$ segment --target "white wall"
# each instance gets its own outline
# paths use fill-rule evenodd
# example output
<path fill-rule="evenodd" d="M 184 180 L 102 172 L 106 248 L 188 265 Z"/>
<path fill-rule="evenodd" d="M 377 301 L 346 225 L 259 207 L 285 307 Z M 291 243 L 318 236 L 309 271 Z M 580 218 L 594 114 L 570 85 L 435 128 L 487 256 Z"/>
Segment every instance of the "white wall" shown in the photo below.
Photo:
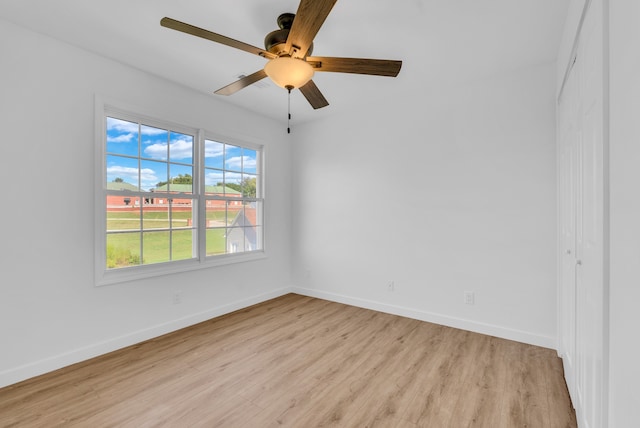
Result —
<path fill-rule="evenodd" d="M 555 64 L 547 64 L 451 88 L 439 88 L 434 81 L 409 93 L 398 93 L 394 85 L 371 80 L 371 92 L 359 94 L 358 104 L 368 108 L 352 110 L 348 116 L 334 117 L 297 127 L 296 132 L 306 137 L 293 146 L 294 183 L 293 188 L 293 278 L 299 292 L 555 348 L 556 328 L 556 270 L 555 255 L 556 217 L 555 126 Z M 465 305 L 462 295 L 466 290 L 475 292 L 475 306 Z M 395 291 L 389 291 L 388 281 L 394 281 Z"/>
<path fill-rule="evenodd" d="M 640 394 L 637 389 L 640 384 L 640 368 L 638 362 L 640 354 L 640 341 L 638 331 L 640 315 L 636 305 L 640 300 L 640 191 L 640 73 L 640 28 L 637 21 L 640 16 L 640 2 L 609 1 L 610 13 L 609 25 L 610 31 L 610 229 L 610 353 L 609 357 L 610 369 L 610 428 L 637 426 L 640 419 Z"/>
<path fill-rule="evenodd" d="M 0 386 L 169 331 L 286 292 L 290 283 L 290 148 L 281 124 L 230 106 L 214 99 L 0 20 L 0 121 L 2 132 L 0 171 L 2 190 L 0 270 L 2 274 L 0 305 Z M 93 287 L 94 219 L 94 98 L 96 94 L 155 111 L 161 118 L 230 135 L 260 140 L 266 145 L 268 259 L 103 287 Z M 182 304 L 172 305 L 172 295 L 177 289 L 183 292 Z"/>

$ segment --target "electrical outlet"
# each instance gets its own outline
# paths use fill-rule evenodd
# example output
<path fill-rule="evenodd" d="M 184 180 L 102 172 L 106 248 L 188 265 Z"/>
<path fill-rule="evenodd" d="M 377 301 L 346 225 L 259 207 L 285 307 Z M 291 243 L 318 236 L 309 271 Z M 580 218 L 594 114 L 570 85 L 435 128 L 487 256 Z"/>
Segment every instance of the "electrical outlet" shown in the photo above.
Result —
<path fill-rule="evenodd" d="M 470 291 L 465 291 L 464 294 L 464 303 L 468 305 L 474 305 L 475 298 L 474 297 L 474 292 Z"/>
<path fill-rule="evenodd" d="M 178 291 L 173 294 L 173 298 L 172 300 L 174 305 L 180 304 L 182 301 L 182 291 Z"/>
<path fill-rule="evenodd" d="M 388 291 L 390 292 L 394 292 L 395 290 L 395 282 L 393 281 L 389 281 L 388 284 Z"/>

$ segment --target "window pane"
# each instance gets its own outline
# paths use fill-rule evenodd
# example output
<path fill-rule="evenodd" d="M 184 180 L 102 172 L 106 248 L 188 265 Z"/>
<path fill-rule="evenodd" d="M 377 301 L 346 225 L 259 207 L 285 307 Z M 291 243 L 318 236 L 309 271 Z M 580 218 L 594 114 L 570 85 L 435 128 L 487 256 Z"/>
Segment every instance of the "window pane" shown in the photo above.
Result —
<path fill-rule="evenodd" d="M 167 183 L 168 179 L 167 174 L 167 163 L 144 160 L 141 163 L 140 177 L 141 185 L 141 191 L 149 191 L 154 188 L 160 191 L 167 191 Z"/>
<path fill-rule="evenodd" d="M 235 253 L 249 251 L 253 251 L 262 249 L 262 238 L 261 233 L 262 231 L 260 227 L 232 227 L 227 230 L 227 253 Z"/>
<path fill-rule="evenodd" d="M 205 193 L 211 195 L 215 195 L 222 196 L 225 194 L 223 182 L 224 182 L 224 174 L 222 171 L 214 170 L 205 170 Z"/>
<path fill-rule="evenodd" d="M 241 182 L 241 186 L 242 196 L 250 198 L 256 198 L 257 175 L 244 174 Z"/>
<path fill-rule="evenodd" d="M 260 223 L 261 214 L 258 208 L 258 203 L 243 203 L 239 200 L 238 203 L 234 202 L 229 202 L 228 207 L 227 216 L 228 220 L 227 223 L 230 227 L 259 226 L 261 222 Z"/>
<path fill-rule="evenodd" d="M 106 131 L 107 135 L 106 140 L 106 153 L 119 154 L 138 157 L 138 131 L 139 133 L 138 124 L 118 119 L 107 117 Z"/>
<path fill-rule="evenodd" d="M 224 186 L 223 190 L 226 197 L 229 198 L 234 198 L 241 199 L 242 195 L 242 193 L 235 188 L 240 188 L 240 184 L 233 184 L 232 182 L 232 184 Z"/>
<path fill-rule="evenodd" d="M 226 202 L 219 200 L 207 200 L 206 205 L 206 228 L 223 227 L 226 225 Z"/>
<path fill-rule="evenodd" d="M 193 230 L 178 230 L 172 232 L 172 260 L 185 260 L 189 259 L 194 258 L 193 249 Z"/>
<path fill-rule="evenodd" d="M 109 155 L 106 158 L 106 174 L 107 190 L 125 190 L 138 191 L 138 183 L 139 175 L 138 160 L 136 159 L 119 156 Z"/>
<path fill-rule="evenodd" d="M 166 231 L 151 231 L 143 233 L 143 252 L 144 264 L 152 264 L 170 261 L 170 249 L 169 242 L 170 232 Z"/>
<path fill-rule="evenodd" d="M 190 199 L 186 199 L 182 200 L 174 200 L 174 202 L 171 206 L 171 227 L 175 229 L 175 228 L 184 229 L 191 229 L 195 228 L 193 216 L 194 211 L 193 207 L 194 205 L 194 201 Z"/>
<path fill-rule="evenodd" d="M 141 265 L 140 250 L 140 233 L 136 232 L 134 233 L 109 233 L 106 237 L 106 265 L 107 269 L 121 268 L 130 266 Z"/>
<path fill-rule="evenodd" d="M 193 136 L 174 132 L 170 133 L 170 145 L 169 149 L 170 157 L 170 161 L 193 165 Z"/>
<path fill-rule="evenodd" d="M 206 232 L 206 252 L 207 256 L 217 255 L 225 253 L 226 243 L 226 229 L 222 228 L 208 228 Z"/>
<path fill-rule="evenodd" d="M 210 196 L 216 196 L 221 197 L 225 195 L 225 187 L 222 185 L 218 185 L 214 186 L 206 186 L 205 189 L 205 193 Z"/>
<path fill-rule="evenodd" d="M 164 229 L 169 229 L 169 205 L 149 207 L 151 201 L 149 198 L 145 198 L 145 203 L 143 210 L 143 227 L 145 231 L 151 230 Z M 149 203 L 146 202 L 149 199 Z"/>
<path fill-rule="evenodd" d="M 224 145 L 225 144 L 209 140 L 205 140 L 205 156 L 204 163 L 205 167 L 210 168 L 224 169 L 223 159 L 224 157 Z"/>
<path fill-rule="evenodd" d="M 244 243 L 245 239 L 244 232 L 244 228 L 236 227 L 227 229 L 227 253 L 233 253 L 244 252 Z"/>
<path fill-rule="evenodd" d="M 246 225 L 253 226 L 262 226 L 262 202 L 254 202 L 248 203 L 244 205 L 245 227 Z"/>
<path fill-rule="evenodd" d="M 246 232 L 248 236 L 247 242 L 251 244 L 246 247 L 246 251 L 254 251 L 263 249 L 263 227 L 259 226 L 251 227 L 245 228 Z"/>
<path fill-rule="evenodd" d="M 166 161 L 168 158 L 168 131 L 163 129 L 142 125 L 140 126 L 141 139 L 141 156 L 147 158 Z"/>
<path fill-rule="evenodd" d="M 192 193 L 193 189 L 192 182 L 193 184 L 193 167 L 189 166 L 180 165 L 174 164 L 169 164 L 169 168 L 170 180 L 168 187 L 169 191 L 173 192 Z"/>
<path fill-rule="evenodd" d="M 225 169 L 233 170 L 238 172 L 242 171 L 242 148 L 237 146 L 227 145 L 225 147 Z"/>
<path fill-rule="evenodd" d="M 235 189 L 237 193 L 240 193 L 240 184 L 242 181 L 242 174 L 238 172 L 235 172 L 225 171 L 224 176 L 224 184 L 228 186 L 230 183 L 233 187 L 238 187 Z"/>
<path fill-rule="evenodd" d="M 257 151 L 245 148 L 243 150 L 243 172 L 248 173 L 253 173 L 253 174 L 257 173 Z"/>
<path fill-rule="evenodd" d="M 227 225 L 232 226 L 244 226 L 244 212 L 243 208 L 242 201 L 229 201 L 227 204 Z"/>
<path fill-rule="evenodd" d="M 106 213 L 107 227 L 108 232 L 114 231 L 131 230 L 140 230 L 141 223 L 140 212 L 140 199 L 136 197 L 132 197 L 116 195 L 107 195 L 107 209 Z"/>

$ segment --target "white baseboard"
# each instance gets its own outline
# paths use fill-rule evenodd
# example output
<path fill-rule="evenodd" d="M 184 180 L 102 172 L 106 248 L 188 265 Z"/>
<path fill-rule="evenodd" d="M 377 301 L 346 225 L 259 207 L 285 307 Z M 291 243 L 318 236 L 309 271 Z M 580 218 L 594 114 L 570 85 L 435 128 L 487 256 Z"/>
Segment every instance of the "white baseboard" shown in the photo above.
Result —
<path fill-rule="evenodd" d="M 96 343 L 61 354 L 13 368 L 0 372 L 0 388 L 83 361 L 175 331 L 225 314 L 287 294 L 293 291 L 289 286 L 280 289 L 227 304 L 148 328 L 130 333 L 119 337 Z"/>
<path fill-rule="evenodd" d="M 355 306 L 424 321 L 497 337 L 556 350 L 556 338 L 513 329 L 440 314 L 363 299 L 312 289 L 294 287 L 292 292 L 298 294 Z"/>

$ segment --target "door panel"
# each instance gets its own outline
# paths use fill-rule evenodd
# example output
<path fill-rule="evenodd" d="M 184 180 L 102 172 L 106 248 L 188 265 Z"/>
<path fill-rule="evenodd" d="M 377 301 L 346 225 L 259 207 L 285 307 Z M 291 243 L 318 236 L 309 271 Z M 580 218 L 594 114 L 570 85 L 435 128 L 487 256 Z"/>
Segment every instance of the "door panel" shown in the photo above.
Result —
<path fill-rule="evenodd" d="M 586 428 L 599 428 L 605 426 L 603 409 L 605 404 L 604 359 L 605 352 L 604 309 L 605 300 L 604 261 L 604 163 L 605 157 L 603 31 L 602 27 L 603 5 L 601 0 L 592 0 L 579 36 L 576 60 L 566 83 L 558 111 L 559 146 L 560 212 L 561 251 L 560 258 L 560 342 L 567 383 L 580 425 Z"/>
<path fill-rule="evenodd" d="M 559 314 L 560 355 L 562 355 L 566 380 L 569 392 L 573 402 L 577 402 L 576 391 L 575 367 L 576 349 L 576 284 L 577 218 L 578 152 L 580 136 L 579 115 L 579 101 L 577 71 L 575 63 L 566 82 L 562 99 L 558 109 L 559 161 L 559 191 L 560 267 Z"/>

